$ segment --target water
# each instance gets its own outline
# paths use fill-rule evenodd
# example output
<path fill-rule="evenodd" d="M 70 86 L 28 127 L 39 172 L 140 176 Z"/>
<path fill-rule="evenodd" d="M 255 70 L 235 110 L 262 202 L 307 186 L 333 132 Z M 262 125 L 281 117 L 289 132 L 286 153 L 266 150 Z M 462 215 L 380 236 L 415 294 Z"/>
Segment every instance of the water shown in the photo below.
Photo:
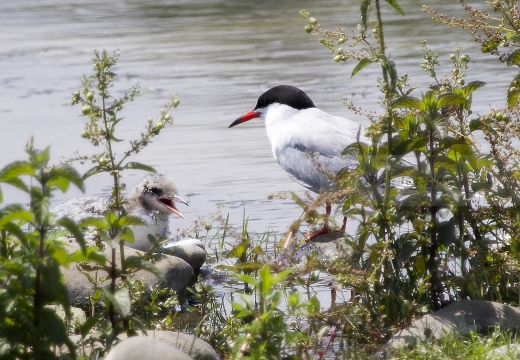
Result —
<path fill-rule="evenodd" d="M 379 96 L 373 88 L 379 69 L 371 66 L 354 78 L 349 77 L 354 64 L 336 64 L 317 38 L 304 33 L 305 19 L 298 14 L 301 9 L 306 9 L 328 28 L 356 26 L 359 8 L 346 1 L 255 1 L 156 1 L 152 3 L 134 0 L 106 2 L 60 1 L 24 1 L 4 0 L 0 5 L 0 116 L 3 131 L 0 135 L 0 166 L 24 156 L 23 150 L 28 137 L 34 136 L 37 147 L 51 146 L 52 155 L 57 161 L 77 151 L 82 154 L 92 153 L 90 145 L 79 137 L 84 119 L 78 115 L 80 109 L 69 106 L 70 94 L 80 87 L 81 74 L 91 74 L 92 49 L 120 50 L 118 87 L 124 89 L 139 82 L 143 92 L 124 114 L 127 119 L 123 135 L 136 138 L 148 117 L 155 117 L 170 94 L 178 94 L 182 105 L 173 112 L 175 126 L 167 129 L 138 159 L 172 175 L 178 184 L 181 196 L 189 199 L 191 206 L 182 210 L 188 222 L 176 220 L 172 227 L 187 228 L 190 221 L 206 218 L 220 203 L 231 216 L 231 222 L 239 227 L 245 209 L 252 232 L 262 232 L 268 229 L 282 233 L 302 212 L 291 200 L 266 199 L 271 192 L 292 190 L 301 195 L 305 191 L 289 179 L 273 160 L 263 124 L 259 121 L 231 129 L 226 128 L 234 119 L 255 105 L 257 97 L 269 87 L 286 82 L 304 88 L 319 107 L 329 112 L 354 119 L 365 125 L 368 121 L 347 111 L 341 100 L 345 95 L 368 109 L 378 109 Z M 455 29 L 433 24 L 414 1 L 401 1 L 407 17 L 393 14 L 386 28 L 390 55 L 397 62 L 399 71 L 409 73 L 413 84 L 425 85 L 430 81 L 420 68 L 421 40 L 426 39 L 433 50 L 441 52 L 441 64 L 448 66 L 447 56 L 456 46 L 473 47 L 471 72 L 468 80 L 481 79 L 497 90 L 491 97 L 488 90 L 485 100 L 475 96 L 478 110 L 484 112 L 491 106 L 502 106 L 510 71 L 487 56 L 479 54 L 466 34 Z M 104 194 L 109 186 L 108 178 L 94 178 L 87 183 L 87 194 Z M 446 12 L 460 13 L 459 4 L 452 4 Z M 140 175 L 131 173 L 128 184 L 136 183 Z M 77 191 L 56 198 L 56 200 L 79 195 Z"/>
<path fill-rule="evenodd" d="M 171 222 L 174 229 L 187 229 L 195 220 L 207 218 L 222 203 L 224 215 L 230 213 L 230 223 L 240 228 L 244 211 L 249 218 L 249 231 L 260 233 L 269 230 L 282 234 L 301 213 L 301 209 L 291 200 L 267 199 L 271 192 L 293 191 L 302 196 L 306 191 L 290 180 L 273 159 L 263 124 L 255 121 L 229 130 L 228 125 L 242 113 L 253 108 L 259 95 L 273 85 L 292 84 L 305 90 L 317 106 L 328 112 L 353 119 L 366 126 L 367 120 L 348 111 L 341 101 L 346 96 L 364 108 L 379 110 L 379 96 L 375 86 L 379 70 L 375 66 L 366 68 L 352 79 L 350 75 L 355 64 L 336 64 L 326 49 L 313 37 L 303 31 L 306 21 L 298 12 L 305 8 L 328 29 L 355 27 L 359 18 L 357 1 L 326 0 L 318 1 L 204 1 L 200 0 L 168 1 L 118 0 L 114 1 L 48 0 L 31 1 L 1 0 L 0 5 L 0 152 L 0 167 L 23 157 L 26 141 L 33 135 L 38 148 L 50 146 L 56 163 L 78 151 L 81 155 L 93 153 L 89 143 L 80 138 L 84 121 L 79 108 L 70 106 L 70 94 L 79 88 L 81 74 L 90 74 L 93 49 L 120 50 L 118 90 L 140 82 L 141 94 L 126 110 L 123 137 L 138 138 L 147 118 L 156 116 L 171 94 L 178 94 L 182 105 L 172 113 L 175 125 L 167 129 L 134 160 L 149 164 L 175 178 L 182 197 L 190 202 L 190 208 L 179 206 L 188 221 L 177 219 Z M 507 85 L 517 71 L 500 64 L 488 55 L 481 54 L 468 35 L 462 31 L 433 23 L 414 0 L 401 0 L 400 4 L 408 15 L 403 17 L 387 9 L 391 16 L 385 28 L 388 52 L 396 63 L 399 73 L 408 72 L 412 83 L 425 91 L 430 80 L 420 67 L 421 41 L 426 39 L 433 51 L 439 52 L 443 72 L 450 71 L 448 56 L 458 45 L 473 58 L 467 80 L 483 80 L 487 82 L 486 93 L 474 93 L 475 112 L 486 113 L 490 107 L 504 106 Z M 110 185 L 108 177 L 93 177 L 87 181 L 87 195 L 105 195 Z M 439 10 L 453 15 L 462 14 L 459 4 L 437 0 Z M 7 202 L 20 201 L 20 193 L 3 191 Z M 55 202 L 80 195 L 78 190 L 56 197 Z M 128 185 L 136 183 L 142 175 L 130 172 Z"/>

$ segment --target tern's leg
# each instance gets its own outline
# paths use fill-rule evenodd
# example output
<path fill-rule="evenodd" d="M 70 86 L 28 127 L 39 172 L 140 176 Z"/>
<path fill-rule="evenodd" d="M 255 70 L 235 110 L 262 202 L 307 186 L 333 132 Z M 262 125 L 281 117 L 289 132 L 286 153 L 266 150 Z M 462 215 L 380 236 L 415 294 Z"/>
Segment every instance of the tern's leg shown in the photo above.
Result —
<path fill-rule="evenodd" d="M 332 208 L 330 203 L 326 201 L 326 217 L 324 221 L 324 225 L 322 229 L 318 230 L 315 231 L 309 234 L 308 234 L 306 242 L 307 241 L 311 241 L 312 239 L 324 234 L 328 233 L 329 228 L 328 227 L 328 217 L 330 216 Z"/>
<path fill-rule="evenodd" d="M 344 215 L 343 224 L 341 228 L 341 232 L 345 232 L 346 228 L 347 221 L 347 217 L 345 216 Z"/>

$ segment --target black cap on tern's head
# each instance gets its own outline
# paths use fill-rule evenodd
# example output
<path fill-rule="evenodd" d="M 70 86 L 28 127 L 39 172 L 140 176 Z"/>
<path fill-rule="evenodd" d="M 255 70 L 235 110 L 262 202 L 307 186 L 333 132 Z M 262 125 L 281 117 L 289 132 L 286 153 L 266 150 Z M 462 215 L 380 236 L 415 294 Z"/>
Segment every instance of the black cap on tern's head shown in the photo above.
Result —
<path fill-rule="evenodd" d="M 254 110 L 264 108 L 274 103 L 284 104 L 297 110 L 301 110 L 315 107 L 314 103 L 306 93 L 300 89 L 296 87 L 288 85 L 280 85 L 272 88 L 263 93 L 259 98 L 256 106 Z"/>
<path fill-rule="evenodd" d="M 297 110 L 301 110 L 315 107 L 315 105 L 307 94 L 299 88 L 289 85 L 280 85 L 272 88 L 263 93 L 258 99 L 257 103 L 254 109 L 245 113 L 237 119 L 229 126 L 230 128 L 242 123 L 261 116 L 262 112 L 258 110 L 264 109 L 270 105 L 276 103 L 289 106 Z"/>

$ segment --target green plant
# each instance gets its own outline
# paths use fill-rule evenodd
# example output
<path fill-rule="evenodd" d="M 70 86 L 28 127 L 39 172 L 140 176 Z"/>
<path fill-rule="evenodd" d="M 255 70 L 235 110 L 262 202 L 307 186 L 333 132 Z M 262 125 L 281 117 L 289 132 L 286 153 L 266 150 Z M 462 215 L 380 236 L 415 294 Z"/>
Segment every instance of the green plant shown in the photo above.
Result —
<path fill-rule="evenodd" d="M 8 165 L 0 171 L 0 182 L 18 188 L 29 195 L 30 208 L 15 204 L 0 209 L 0 301 L 0 352 L 2 356 L 31 359 L 35 358 L 76 357 L 77 351 L 68 337 L 66 323 L 71 314 L 67 290 L 63 283 L 60 267 L 76 262 L 84 269 L 85 276 L 94 283 L 96 290 L 92 298 L 94 311 L 84 324 L 79 324 L 78 329 L 83 336 L 83 345 L 91 345 L 92 357 L 101 355 L 110 348 L 119 333 L 133 334 L 136 329 L 144 329 L 157 319 L 152 319 L 160 309 L 172 309 L 176 303 L 175 294 L 156 289 L 149 293 L 150 303 L 142 303 L 142 295 L 146 292 L 141 282 L 132 280 L 130 276 L 140 269 L 162 276 L 151 262 L 140 256 L 124 256 L 123 242 L 133 242 L 133 234 L 129 227 L 142 225 L 142 221 L 125 213 L 121 173 L 128 169 L 155 171 L 150 167 L 140 163 L 128 161 L 129 157 L 143 150 L 166 124 L 173 123 L 169 111 L 179 104 L 175 96 L 161 111 L 160 117 L 155 120 L 149 119 L 145 132 L 136 140 L 130 141 L 130 147 L 120 158 L 116 158 L 116 143 L 122 142 L 116 133 L 122 120 L 118 112 L 139 93 L 137 86 L 120 98 L 112 99 L 109 90 L 116 75 L 113 71 L 118 55 L 95 51 L 93 76 L 82 78 L 83 88 L 72 95 L 72 104 L 82 104 L 82 113 L 89 118 L 82 136 L 95 146 L 102 147 L 101 153 L 79 157 L 70 160 L 92 161 L 94 165 L 83 177 L 69 164 L 51 165 L 49 148 L 42 151 L 34 149 L 31 140 L 27 149 L 29 161 L 18 161 Z M 72 183 L 84 191 L 83 179 L 102 172 L 110 173 L 113 180 L 113 189 L 108 213 L 102 218 L 89 218 L 78 225 L 66 217 L 56 220 L 50 209 L 50 199 L 56 190 L 66 191 Z M 111 249 L 108 257 L 97 248 L 87 245 L 81 228 L 94 227 L 99 246 Z M 72 253 L 59 238 L 71 234 L 80 245 L 81 250 Z M 102 279 L 90 273 L 101 269 L 108 274 L 107 279 Z M 116 263 L 115 252 L 118 247 L 121 253 L 121 264 Z M 62 320 L 55 312 L 59 310 L 66 315 Z M 161 327 L 172 326 L 167 318 Z M 109 286 L 99 285 L 108 279 Z M 152 239 L 156 244 L 162 239 Z M 99 330 L 95 336 L 93 330 Z"/>
<path fill-rule="evenodd" d="M 325 30 L 308 12 L 301 12 L 307 19 L 306 32 L 320 35 L 320 41 L 332 52 L 334 62 L 356 62 L 351 73 L 354 77 L 366 67 L 377 64 L 381 69 L 379 84 L 384 111 L 379 117 L 370 115 L 371 125 L 365 134 L 373 140 L 370 145 L 355 143 L 346 148 L 344 152 L 358 158 L 358 168 L 345 170 L 338 178 L 338 191 L 329 198 L 319 198 L 317 202 L 343 197 L 343 212 L 356 220 L 358 226 L 353 246 L 361 253 L 362 263 L 353 263 L 342 267 L 337 264 L 330 269 L 362 299 L 352 301 L 351 313 L 367 314 L 369 322 L 357 334 L 382 341 L 391 334 L 391 328 L 400 328 L 414 317 L 430 310 L 437 310 L 446 302 L 467 298 L 518 302 L 517 268 L 505 265 L 513 259 L 506 253 L 510 246 L 516 246 L 518 234 L 518 153 L 512 141 L 518 133 L 517 78 L 513 79 L 507 97 L 508 109 L 493 109 L 488 116 L 476 116 L 472 111 L 472 96 L 475 91 L 483 91 L 485 84 L 479 80 L 466 83 L 465 76 L 471 59 L 458 50 L 450 56 L 452 68 L 448 75 L 439 76 L 438 56 L 423 43 L 423 68 L 435 82 L 418 96 L 407 75 L 399 75 L 396 64 L 385 55 L 392 41 L 385 37 L 383 7 L 387 5 L 399 14 L 404 14 L 397 1 L 365 1 L 360 2 L 361 20 L 356 32 L 334 31 Z M 503 18 L 494 18 L 483 10 L 475 10 L 463 1 L 471 20 L 453 19 L 426 9 L 436 20 L 468 29 L 483 46 L 483 50 L 498 54 L 500 49 L 517 46 L 518 32 L 518 8 L 507 1 L 494 1 L 490 4 Z M 483 131 L 491 147 L 491 154 L 484 154 L 475 146 L 474 131 Z M 520 64 L 518 49 L 502 56 L 510 67 Z M 355 106 L 346 99 L 348 107 L 358 113 L 370 113 Z M 345 330 L 351 329 L 345 316 Z M 357 276 L 344 275 L 353 271 Z"/>
<path fill-rule="evenodd" d="M 70 317 L 70 308 L 67 291 L 61 279 L 60 266 L 67 266 L 79 257 L 69 255 L 60 237 L 71 232 L 84 250 L 85 245 L 81 231 L 74 223 L 67 219 L 56 221 L 49 208 L 53 193 L 58 190 L 65 192 L 72 183 L 83 191 L 83 182 L 78 172 L 69 165 L 51 165 L 49 147 L 42 151 L 34 149 L 31 142 L 27 148 L 28 160 L 14 162 L 0 170 L 0 183 L 11 185 L 21 190 L 29 196 L 29 209 L 19 204 L 8 205 L 0 209 L 0 297 L 0 354 L 1 358 L 44 359 L 60 358 L 59 351 L 53 351 L 62 347 L 61 356 L 75 357 L 75 349 L 68 337 L 65 323 L 49 305 L 57 305 L 65 312 L 66 316 Z M 2 200 L 0 188 L 0 201 Z"/>
<path fill-rule="evenodd" d="M 84 75 L 82 79 L 82 88 L 72 94 L 72 105 L 81 105 L 83 115 L 88 117 L 82 136 L 95 146 L 101 148 L 100 152 L 90 156 L 79 157 L 83 161 L 90 161 L 95 165 L 84 174 L 83 179 L 101 173 L 107 173 L 112 177 L 113 185 L 110 200 L 109 211 L 101 218 L 92 218 L 81 221 L 80 226 L 95 228 L 99 241 L 110 249 L 110 256 L 97 256 L 86 266 L 85 271 L 103 270 L 108 274 L 109 286 L 99 286 L 105 279 L 94 279 L 88 276 L 97 288 L 93 298 L 94 306 L 99 302 L 104 302 L 106 312 L 99 312 L 90 318 L 81 331 L 85 336 L 91 329 L 101 324 L 101 328 L 109 331 L 102 335 L 107 345 L 111 344 L 119 333 L 123 331 L 131 333 L 135 331 L 134 327 L 140 328 L 144 326 L 132 311 L 131 292 L 133 282 L 126 281 L 138 270 L 150 271 L 157 276 L 162 276 L 151 262 L 140 256 L 124 256 L 124 242 L 132 243 L 134 239 L 130 226 L 146 225 L 140 219 L 127 215 L 124 207 L 125 201 L 121 193 L 125 187 L 122 181 L 122 173 L 129 169 L 156 171 L 148 165 L 128 160 L 131 156 L 138 153 L 150 144 L 154 136 L 158 135 L 166 124 L 172 124 L 173 120 L 169 111 L 179 105 L 178 97 L 172 97 L 170 101 L 161 111 L 160 115 L 156 120 L 149 119 L 145 130 L 138 139 L 129 141 L 130 147 L 118 158 L 116 154 L 116 144 L 123 141 L 119 138 L 118 131 L 125 120 L 120 114 L 126 104 L 134 100 L 138 92 L 138 86 L 134 86 L 120 98 L 113 98 L 110 92 L 117 74 L 113 71 L 118 59 L 118 54 L 95 50 L 93 61 L 94 74 L 88 77 Z M 121 263 L 116 263 L 116 250 L 120 251 Z M 163 240 L 152 236 L 152 243 L 158 244 Z M 109 324 L 102 323 L 108 320 Z"/>
<path fill-rule="evenodd" d="M 242 321 L 242 325 L 238 330 L 238 335 L 234 339 L 232 354 L 233 358 L 240 359 L 276 359 L 291 358 L 302 351 L 308 339 L 305 333 L 291 328 L 287 321 L 292 317 L 316 307 L 316 299 L 308 303 L 302 301 L 298 292 L 291 292 L 287 299 L 287 314 L 279 308 L 283 297 L 283 290 L 279 288 L 283 279 L 287 277 L 292 270 L 288 269 L 273 275 L 268 266 L 264 266 L 259 272 L 258 279 L 246 274 L 233 274 L 234 277 L 246 283 L 255 290 L 254 296 L 249 294 L 244 294 L 240 296 L 243 303 L 237 301 L 232 303 L 234 313 L 233 317 Z"/>
<path fill-rule="evenodd" d="M 441 358 L 460 359 L 509 359 L 517 357 L 514 347 L 518 340 L 517 335 L 509 331 L 505 331 L 499 328 L 495 328 L 488 334 L 483 335 L 473 332 L 466 336 L 456 333 L 452 333 L 446 334 L 439 339 L 431 339 L 427 341 L 419 343 L 415 348 L 411 349 L 406 347 L 392 351 L 388 354 L 388 358 L 409 360 L 416 359 L 437 359 Z"/>

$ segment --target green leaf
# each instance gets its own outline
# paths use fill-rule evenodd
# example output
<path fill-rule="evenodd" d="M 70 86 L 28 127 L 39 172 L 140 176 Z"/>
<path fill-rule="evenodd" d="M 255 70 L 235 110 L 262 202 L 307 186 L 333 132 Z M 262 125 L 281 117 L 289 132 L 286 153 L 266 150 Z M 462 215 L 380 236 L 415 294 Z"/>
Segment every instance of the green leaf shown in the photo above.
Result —
<path fill-rule="evenodd" d="M 474 155 L 473 148 L 467 143 L 462 139 L 457 139 L 449 137 L 445 137 L 447 138 L 442 138 L 439 142 L 439 148 L 442 149 L 449 149 L 454 150 L 465 156 L 470 156 Z"/>
<path fill-rule="evenodd" d="M 308 309 L 309 313 L 313 314 L 314 313 L 320 313 L 321 307 L 319 299 L 315 296 L 313 296 L 309 299 L 308 304 Z"/>
<path fill-rule="evenodd" d="M 387 4 L 388 3 L 396 10 L 402 15 L 404 16 L 405 14 L 400 6 L 397 2 L 396 0 L 386 0 Z"/>
<path fill-rule="evenodd" d="M 488 168 L 492 168 L 496 166 L 496 163 L 492 160 L 489 158 L 483 157 L 481 157 L 477 159 L 476 164 L 476 169 L 479 170 L 485 167 Z"/>
<path fill-rule="evenodd" d="M 43 260 L 40 267 L 41 271 L 41 277 L 44 281 L 44 285 L 41 289 L 42 299 L 42 304 L 49 304 L 57 302 L 67 308 L 69 305 L 69 301 L 67 289 L 63 282 L 61 280 L 61 272 L 57 262 L 54 258 L 50 259 L 48 258 Z"/>
<path fill-rule="evenodd" d="M 67 179 L 60 177 L 56 177 L 52 178 L 45 184 L 50 187 L 55 187 L 62 191 L 64 193 L 68 190 L 70 183 Z"/>
<path fill-rule="evenodd" d="M 461 143 L 457 144 L 453 144 L 449 149 L 457 152 L 463 155 L 467 158 L 470 157 L 474 157 L 473 147 L 470 145 L 466 143 Z"/>
<path fill-rule="evenodd" d="M 488 53 L 497 50 L 499 46 L 499 42 L 495 40 L 491 40 L 486 43 L 482 45 L 481 52 L 484 53 Z"/>
<path fill-rule="evenodd" d="M 506 36 L 506 37 L 508 40 L 517 44 L 520 44 L 520 35 L 516 33 L 516 31 Z"/>
<path fill-rule="evenodd" d="M 293 269 L 289 268 L 280 272 L 274 277 L 273 282 L 274 284 L 278 284 L 279 282 L 285 278 L 292 272 L 293 272 Z"/>
<path fill-rule="evenodd" d="M 511 252 L 514 258 L 518 261 L 520 261 L 520 240 L 514 237 L 512 238 L 511 239 L 511 243 L 510 248 L 511 246 Z"/>
<path fill-rule="evenodd" d="M 148 261 L 141 257 L 136 255 L 132 255 L 125 258 L 124 263 L 124 267 L 128 270 L 132 269 L 139 270 L 143 270 L 149 272 L 153 274 L 160 279 L 164 279 L 164 275 L 152 262 Z"/>
<path fill-rule="evenodd" d="M 119 227 L 119 220 L 118 215 L 114 212 L 116 211 L 111 211 L 104 214 L 105 223 L 106 222 L 109 226 L 118 227 Z"/>
<path fill-rule="evenodd" d="M 9 233 L 13 235 L 20 240 L 24 247 L 27 248 L 31 248 L 27 234 L 17 225 L 11 222 L 4 224 L 3 229 L 4 229 Z"/>
<path fill-rule="evenodd" d="M 88 249 L 86 249 L 84 253 L 82 250 L 79 250 L 68 253 L 68 262 L 69 264 L 73 263 L 82 262 L 88 261 L 89 259 L 85 254 L 87 253 Z"/>
<path fill-rule="evenodd" d="M 458 241 L 457 231 L 456 224 L 456 218 L 454 217 L 447 221 L 440 221 L 438 225 L 438 238 L 442 240 L 442 242 L 445 246 L 449 246 Z"/>
<path fill-rule="evenodd" d="M 63 227 L 68 230 L 69 233 L 74 236 L 74 237 L 76 241 L 80 246 L 81 249 L 84 253 L 86 250 L 86 244 L 83 231 L 81 229 L 74 221 L 69 218 L 65 217 L 57 221 L 57 225 Z"/>
<path fill-rule="evenodd" d="M 157 171 L 152 167 L 138 162 L 129 162 L 123 166 L 122 169 L 133 169 L 142 170 L 154 173 Z"/>
<path fill-rule="evenodd" d="M 0 229 L 6 224 L 12 222 L 18 222 L 20 221 L 28 223 L 33 221 L 34 219 L 33 213 L 31 211 L 20 208 L 16 208 L 12 206 L 3 209 L 2 213 L 0 213 Z"/>
<path fill-rule="evenodd" d="M 44 308 L 36 314 L 39 318 L 44 332 L 52 344 L 57 344 L 62 345 L 70 342 L 69 337 L 68 339 L 66 328 L 62 320 L 56 313 L 54 309 L 50 308 Z"/>
<path fill-rule="evenodd" d="M 69 165 L 61 165 L 63 166 L 53 168 L 50 172 L 50 179 L 48 184 L 56 186 L 64 192 L 67 190 L 70 183 L 74 184 L 77 187 L 83 192 L 85 191 L 84 183 L 82 177 L 76 169 Z"/>
<path fill-rule="evenodd" d="M 64 246 L 57 246 L 53 248 L 53 258 L 58 262 L 60 266 L 63 266 L 68 267 L 70 263 L 70 257 L 68 252 Z M 66 245 L 65 241 L 64 241 L 60 239 L 57 241 L 59 241 Z"/>
<path fill-rule="evenodd" d="M 110 301 L 114 306 L 116 310 L 121 316 L 125 317 L 129 315 L 131 310 L 131 301 L 129 291 L 127 288 L 122 288 L 116 289 L 113 295 L 109 287 L 105 287 L 104 290 L 105 295 Z"/>
<path fill-rule="evenodd" d="M 426 147 L 427 141 L 428 140 L 424 137 L 417 139 L 409 139 L 401 142 L 390 151 L 392 151 L 392 155 L 398 155 L 396 156 L 404 155 L 408 154 L 411 151 L 418 151 L 422 150 Z"/>
<path fill-rule="evenodd" d="M 405 234 L 400 236 L 397 242 L 400 246 L 397 259 L 399 264 L 403 264 L 409 261 L 410 257 L 416 252 L 417 246 L 417 240 L 410 238 L 409 234 Z"/>
<path fill-rule="evenodd" d="M 395 101 L 392 105 L 395 108 L 406 108 L 422 110 L 424 109 L 423 102 L 419 99 L 414 97 L 408 96 L 403 96 Z"/>
<path fill-rule="evenodd" d="M 245 274 L 236 273 L 231 275 L 238 280 L 248 284 L 254 287 L 258 287 L 259 283 L 255 278 L 249 275 Z"/>
<path fill-rule="evenodd" d="M 520 49 L 518 49 L 513 52 L 507 57 L 507 65 L 509 66 L 516 65 L 520 63 Z"/>
<path fill-rule="evenodd" d="M 467 101 L 465 98 L 459 95 L 455 94 L 443 94 L 438 97 L 438 102 L 437 104 L 438 108 L 442 108 L 454 105 L 464 105 Z"/>
<path fill-rule="evenodd" d="M 128 227 L 123 227 L 120 237 L 120 240 L 122 240 L 131 244 L 134 243 L 135 239 L 134 234 L 132 229 Z M 154 241 L 150 241 L 150 244 L 155 244 L 155 238 L 152 234 L 148 234 L 148 239 Z"/>
<path fill-rule="evenodd" d="M 436 157 L 435 162 L 435 168 L 436 170 L 441 169 L 448 170 L 453 173 L 456 173 L 457 169 L 457 162 L 452 158 L 448 156 L 440 155 Z"/>
<path fill-rule="evenodd" d="M 85 323 L 83 323 L 80 327 L 80 333 L 83 338 L 86 338 L 87 336 L 95 326 L 102 322 L 104 314 L 105 313 L 99 312 L 101 313 L 96 314 L 93 316 L 88 317 Z"/>
<path fill-rule="evenodd" d="M 30 193 L 30 189 L 27 186 L 21 179 L 17 178 L 13 178 L 5 181 L 4 182 L 21 190 L 27 193 Z"/>
<path fill-rule="evenodd" d="M 123 227 L 136 226 L 146 226 L 147 224 L 139 218 L 131 216 L 124 216 L 119 219 L 119 226 Z"/>
<path fill-rule="evenodd" d="M 6 183 L 11 185 L 29 194 L 29 189 L 25 183 L 18 177 L 23 176 L 34 176 L 36 172 L 34 167 L 28 162 L 24 161 L 16 161 L 4 167 L 0 172 L 0 182 Z"/>
<path fill-rule="evenodd" d="M 484 123 L 481 118 L 477 118 L 479 119 L 472 119 L 470 122 L 469 127 L 471 132 L 477 131 L 478 130 L 482 130 L 482 125 L 483 127 Z"/>
<path fill-rule="evenodd" d="M 103 172 L 103 170 L 100 166 L 96 166 L 86 171 L 84 175 L 83 173 L 82 179 L 84 180 L 92 176 Z"/>
<path fill-rule="evenodd" d="M 368 58 L 362 58 L 353 70 L 351 76 L 352 77 L 354 77 L 360 70 L 374 62 L 374 61 Z"/>
<path fill-rule="evenodd" d="M 103 229 L 108 229 L 109 227 L 105 219 L 96 217 L 90 217 L 80 221 L 78 224 L 79 227 L 84 228 L 89 227 L 93 227 Z"/>
<path fill-rule="evenodd" d="M 50 158 L 50 147 L 48 147 L 41 151 L 34 149 L 27 149 L 26 151 L 29 155 L 30 161 L 33 167 L 36 169 L 46 168 L 48 165 Z"/>
<path fill-rule="evenodd" d="M 415 270 L 417 275 L 418 276 L 422 277 L 423 276 L 426 274 L 426 262 L 423 256 L 418 255 L 415 260 L 414 265 Z"/>
<path fill-rule="evenodd" d="M 17 161 L 12 163 L 11 163 L 4 167 L 0 172 L 0 182 L 5 182 L 13 178 L 26 175 L 31 176 L 35 175 L 35 170 L 29 162 L 25 161 Z"/>
<path fill-rule="evenodd" d="M 94 262 L 94 263 L 102 266 L 106 266 L 107 261 L 107 257 L 105 253 L 98 248 L 96 247 L 87 247 L 86 254 L 85 254 L 89 261 Z"/>
<path fill-rule="evenodd" d="M 414 211 L 419 208 L 423 206 L 427 206 L 429 204 L 430 198 L 423 194 L 412 194 L 404 199 L 401 204 L 400 207 L 400 211 L 406 209 L 407 211 L 411 209 Z"/>
<path fill-rule="evenodd" d="M 486 83 L 482 81 L 472 81 L 465 86 L 459 89 L 455 89 L 455 90 L 459 90 L 460 95 L 466 98 L 475 91 L 480 88 L 486 85 Z"/>
<path fill-rule="evenodd" d="M 268 265 L 265 265 L 260 271 L 259 277 L 260 279 L 260 284 L 261 288 L 260 290 L 262 294 L 266 294 L 269 293 L 273 285 L 273 281 L 271 273 Z"/>
<path fill-rule="evenodd" d="M 228 253 L 226 257 L 229 258 L 236 258 L 240 259 L 249 247 L 251 242 L 247 241 L 242 241 L 237 245 Z"/>
<path fill-rule="evenodd" d="M 263 267 L 261 263 L 255 262 L 243 262 L 245 263 L 240 263 L 233 266 L 232 267 L 234 271 L 239 271 L 250 272 L 258 270 L 262 268 Z"/>
<path fill-rule="evenodd" d="M 368 29 L 367 28 L 368 20 L 368 14 L 370 7 L 370 0 L 362 0 L 361 3 L 360 8 L 362 25 L 364 30 Z"/>
<path fill-rule="evenodd" d="M 513 79 L 514 80 L 510 83 L 507 95 L 507 103 L 510 108 L 515 106 L 516 105 L 518 101 L 518 97 L 520 96 L 520 74 Z"/>

